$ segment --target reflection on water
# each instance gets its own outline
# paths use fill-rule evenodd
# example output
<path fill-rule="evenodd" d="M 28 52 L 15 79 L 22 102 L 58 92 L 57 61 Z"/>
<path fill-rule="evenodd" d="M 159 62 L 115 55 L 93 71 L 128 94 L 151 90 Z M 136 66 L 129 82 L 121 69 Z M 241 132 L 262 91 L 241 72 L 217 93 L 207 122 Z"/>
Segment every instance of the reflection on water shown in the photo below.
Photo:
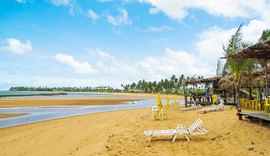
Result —
<path fill-rule="evenodd" d="M 138 101 L 137 101 L 133 104 L 112 105 L 94 106 L 70 107 L 72 108 L 65 107 L 63 108 L 59 108 L 37 107 L 24 107 L 4 108 L 0 108 L 0 114 L 21 113 L 28 113 L 28 115 L 16 117 L 8 118 L 4 118 L 0 119 L 0 128 L 2 128 L 19 125 L 36 122 L 41 121 L 49 120 L 59 118 L 74 116 L 78 115 L 89 114 L 93 113 L 110 111 L 117 110 L 122 110 L 127 109 L 138 108 L 149 107 L 155 105 L 155 99 L 142 99 Z"/>

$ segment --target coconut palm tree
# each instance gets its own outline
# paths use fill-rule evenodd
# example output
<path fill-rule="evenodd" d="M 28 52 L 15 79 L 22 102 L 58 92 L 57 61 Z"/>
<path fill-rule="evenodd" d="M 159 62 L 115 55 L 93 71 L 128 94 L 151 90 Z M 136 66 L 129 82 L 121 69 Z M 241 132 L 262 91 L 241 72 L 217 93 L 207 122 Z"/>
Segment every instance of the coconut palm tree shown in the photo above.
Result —
<path fill-rule="evenodd" d="M 259 42 L 261 42 L 265 41 L 270 40 L 270 29 L 265 29 L 267 30 L 263 30 L 262 34 L 259 40 Z"/>
<path fill-rule="evenodd" d="M 267 59 L 262 59 L 258 61 L 261 66 L 265 69 L 265 73 L 266 77 L 265 76 L 266 91 L 266 96 L 268 96 L 268 85 L 267 87 L 268 83 L 267 69 L 267 65 L 268 61 Z M 259 42 L 269 41 L 270 39 L 270 29 L 265 30 L 263 31 L 261 36 L 259 40 Z"/>
<path fill-rule="evenodd" d="M 225 52 L 226 62 L 224 66 L 223 71 L 224 75 L 232 75 L 232 81 L 230 81 L 230 85 L 233 86 L 233 87 L 235 91 L 236 101 L 237 111 L 240 112 L 241 112 L 240 101 L 240 91 L 242 74 L 244 70 L 249 62 L 249 59 L 246 59 L 236 60 L 230 57 L 230 56 L 235 54 L 239 52 L 248 45 L 242 41 L 242 36 L 241 31 L 242 25 L 240 25 L 234 35 L 233 34 L 230 40 L 229 39 L 229 44 L 226 46 L 223 45 L 223 48 Z M 241 120 L 241 118 L 239 115 L 239 119 Z"/>

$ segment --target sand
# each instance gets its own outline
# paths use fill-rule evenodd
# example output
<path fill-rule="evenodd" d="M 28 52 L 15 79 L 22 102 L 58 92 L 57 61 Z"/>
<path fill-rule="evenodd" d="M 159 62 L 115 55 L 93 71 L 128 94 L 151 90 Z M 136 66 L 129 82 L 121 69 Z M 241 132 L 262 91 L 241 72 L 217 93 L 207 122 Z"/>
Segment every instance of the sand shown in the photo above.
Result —
<path fill-rule="evenodd" d="M 27 114 L 22 113 L 20 114 L 0 114 L 0 118 L 7 118 L 20 116 L 27 115 Z"/>
<path fill-rule="evenodd" d="M 270 129 L 266 126 L 262 127 L 257 123 L 250 123 L 245 120 L 239 122 L 235 109 L 209 113 L 205 114 L 198 113 L 196 110 L 184 112 L 179 111 L 179 106 L 173 106 L 168 108 L 168 119 L 163 121 L 152 121 L 150 118 L 150 108 L 137 109 L 102 113 L 93 114 L 66 118 L 42 122 L 8 128 L 0 129 L 0 155 L 7 156 L 20 155 L 101 155 L 240 155 L 270 155 Z M 204 121 L 203 127 L 209 131 L 208 135 L 194 136 L 190 137 L 191 141 L 189 142 L 182 136 L 178 136 L 176 142 L 172 142 L 170 137 L 153 138 L 151 142 L 147 142 L 147 138 L 144 137 L 143 132 L 147 129 L 154 129 L 175 128 L 178 123 L 182 123 L 186 127 L 199 118 Z"/>
<path fill-rule="evenodd" d="M 0 99 L 0 108 L 7 107 L 21 107 L 40 106 L 73 106 L 92 105 L 111 105 L 128 103 L 129 102 L 133 100 L 115 99 L 111 99 L 91 98 L 75 98 L 77 99 L 65 98 L 58 99 L 52 98 L 11 98 L 13 99 L 6 98 L 2 98 L 4 99 Z"/>

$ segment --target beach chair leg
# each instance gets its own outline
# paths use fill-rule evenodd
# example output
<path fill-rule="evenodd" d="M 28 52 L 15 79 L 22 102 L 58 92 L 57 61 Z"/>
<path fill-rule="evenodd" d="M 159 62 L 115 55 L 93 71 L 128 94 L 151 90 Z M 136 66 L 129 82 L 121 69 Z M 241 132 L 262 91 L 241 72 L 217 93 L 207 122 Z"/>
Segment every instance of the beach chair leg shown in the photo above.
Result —
<path fill-rule="evenodd" d="M 173 137 L 172 143 L 173 142 L 176 140 L 177 136 L 177 135 L 176 133 Z"/>
<path fill-rule="evenodd" d="M 188 138 L 187 134 L 185 134 L 186 139 L 189 141 L 190 141 L 189 136 Z"/>
<path fill-rule="evenodd" d="M 152 137 L 151 135 L 148 140 L 148 142 L 150 142 Z"/>

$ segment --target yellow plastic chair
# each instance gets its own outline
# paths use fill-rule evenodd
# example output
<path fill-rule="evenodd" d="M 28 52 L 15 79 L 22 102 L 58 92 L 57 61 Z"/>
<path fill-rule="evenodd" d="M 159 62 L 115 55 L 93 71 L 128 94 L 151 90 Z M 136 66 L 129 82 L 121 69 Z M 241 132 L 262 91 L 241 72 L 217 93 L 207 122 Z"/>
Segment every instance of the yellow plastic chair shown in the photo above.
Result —
<path fill-rule="evenodd" d="M 250 109 L 251 107 L 251 101 L 249 99 L 245 99 L 245 108 Z"/>
<path fill-rule="evenodd" d="M 212 103 L 214 104 L 218 104 L 218 101 L 217 96 L 218 95 L 214 94 L 212 96 Z"/>
<path fill-rule="evenodd" d="M 256 100 L 250 100 L 251 102 L 251 109 L 255 110 Z"/>
<path fill-rule="evenodd" d="M 245 99 L 243 98 L 240 99 L 240 104 L 242 108 L 245 108 Z"/>
<path fill-rule="evenodd" d="M 255 107 L 256 110 L 261 110 L 261 104 L 259 100 L 256 100 L 256 106 L 255 104 L 256 109 Z"/>
<path fill-rule="evenodd" d="M 265 103 L 264 108 L 266 109 L 264 109 L 267 114 L 268 112 L 270 118 L 270 98 L 269 96 L 265 101 Z M 268 108 L 268 109 L 267 110 L 267 108 Z"/>
<path fill-rule="evenodd" d="M 164 106 L 162 105 L 162 101 L 160 95 L 160 93 L 158 93 L 157 97 L 156 106 L 158 109 L 158 118 L 161 120 L 163 120 L 163 116 L 165 112 L 166 113 L 165 111 L 164 113 Z"/>
<path fill-rule="evenodd" d="M 174 97 L 173 102 L 173 104 L 178 105 L 178 102 L 176 97 Z"/>

